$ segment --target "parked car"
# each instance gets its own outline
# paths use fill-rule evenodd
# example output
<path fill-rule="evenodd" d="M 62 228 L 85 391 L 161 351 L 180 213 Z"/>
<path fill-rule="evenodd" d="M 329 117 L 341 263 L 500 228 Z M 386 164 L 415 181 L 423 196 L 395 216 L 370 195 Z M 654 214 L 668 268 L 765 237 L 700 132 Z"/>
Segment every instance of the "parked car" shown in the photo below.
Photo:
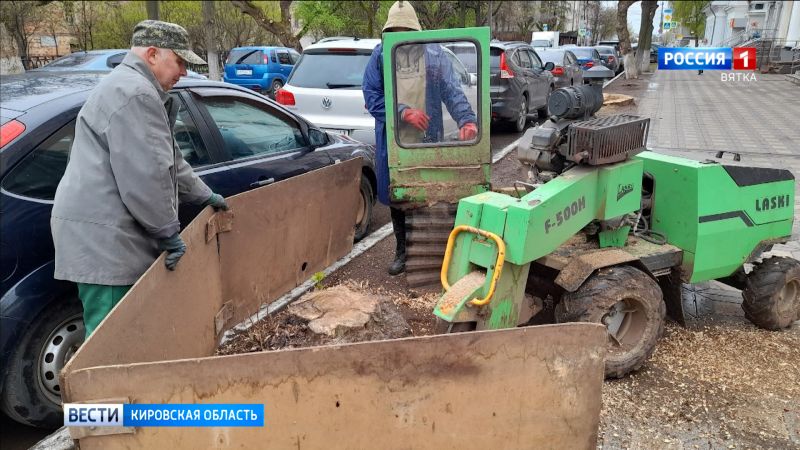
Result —
<path fill-rule="evenodd" d="M 59 371 L 84 339 L 81 304 L 74 284 L 53 279 L 54 252 L 49 222 L 55 191 L 67 165 L 78 111 L 103 74 L 98 72 L 35 72 L 3 78 L 2 87 L 0 159 L 0 249 L 0 408 L 14 420 L 34 426 L 61 426 Z M 210 81 L 182 79 L 170 93 L 180 105 L 174 134 L 185 159 L 214 191 L 226 197 L 355 157 L 362 157 L 361 204 L 355 234 L 359 239 L 366 235 L 370 224 L 375 191 L 374 148 L 345 137 L 326 133 L 262 95 L 234 85 Z M 180 222 L 187 225 L 200 210 L 198 206 L 180 205 Z"/>
<path fill-rule="evenodd" d="M 79 51 L 61 57 L 39 68 L 29 70 L 34 72 L 47 71 L 96 71 L 107 72 L 119 65 L 127 54 L 130 49 L 105 49 L 101 50 Z M 191 70 L 187 70 L 187 78 L 207 79 L 207 77 Z"/>
<path fill-rule="evenodd" d="M 587 70 L 593 67 L 602 65 L 602 61 L 599 52 L 593 47 L 575 47 L 569 49 L 574 53 L 578 60 L 578 62 L 583 70 Z"/>
<path fill-rule="evenodd" d="M 658 61 L 658 48 L 661 46 L 657 44 L 651 44 L 650 49 L 649 57 L 649 61 L 650 63 L 654 63 Z M 638 44 L 632 44 L 631 46 L 634 53 L 636 52 L 638 48 Z"/>
<path fill-rule="evenodd" d="M 443 47 L 451 51 L 459 60 L 470 74 L 478 74 L 478 69 L 477 67 L 478 63 L 477 52 L 473 43 L 465 42 L 453 42 L 451 43 L 446 43 L 442 44 Z"/>
<path fill-rule="evenodd" d="M 223 81 L 245 87 L 255 91 L 275 96 L 277 91 L 286 84 L 287 79 L 301 56 L 294 49 L 283 47 L 272 47 L 254 46 L 252 47 L 237 47 L 230 51 L 224 65 Z"/>
<path fill-rule="evenodd" d="M 593 47 L 598 51 L 601 61 L 604 66 L 611 70 L 616 74 L 620 71 L 620 63 L 621 59 L 618 51 L 614 47 L 610 46 L 597 46 Z"/>
<path fill-rule="evenodd" d="M 583 84 L 583 72 L 578 62 L 576 57 L 570 50 L 564 49 L 553 49 L 551 50 L 538 50 L 536 52 L 544 63 L 551 62 L 556 66 L 551 70 L 556 88 Z"/>
<path fill-rule="evenodd" d="M 313 44 L 305 48 L 299 61 L 286 84 L 276 95 L 276 100 L 286 108 L 301 115 L 324 130 L 348 136 L 356 140 L 371 144 L 375 144 L 374 119 L 366 108 L 362 90 L 362 84 L 365 68 L 375 47 L 380 43 L 379 39 L 338 38 Z"/>
<path fill-rule="evenodd" d="M 521 132 L 525 129 L 530 111 L 536 111 L 539 118 L 545 118 L 547 114 L 547 100 L 550 94 L 555 88 L 555 81 L 550 71 L 556 67 L 552 62 L 543 63 L 532 47 L 528 44 L 518 43 L 491 42 L 490 47 L 490 93 L 492 108 L 492 118 L 510 121 L 516 130 Z"/>

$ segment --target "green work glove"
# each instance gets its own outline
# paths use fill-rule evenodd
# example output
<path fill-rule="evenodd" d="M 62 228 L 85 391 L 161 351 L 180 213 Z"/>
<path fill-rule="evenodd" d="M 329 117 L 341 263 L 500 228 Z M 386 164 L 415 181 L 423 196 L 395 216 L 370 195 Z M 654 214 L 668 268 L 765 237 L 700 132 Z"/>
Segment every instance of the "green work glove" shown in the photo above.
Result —
<path fill-rule="evenodd" d="M 177 232 L 167 239 L 158 239 L 158 247 L 160 251 L 166 251 L 167 253 L 165 260 L 165 265 L 167 269 L 171 271 L 174 270 L 179 260 L 186 253 L 186 246 L 179 234 Z"/>
<path fill-rule="evenodd" d="M 222 210 L 228 211 L 228 206 L 225 200 L 221 195 L 215 193 L 211 193 L 213 194 L 201 205 L 204 207 L 209 205 L 213 207 L 215 211 Z"/>

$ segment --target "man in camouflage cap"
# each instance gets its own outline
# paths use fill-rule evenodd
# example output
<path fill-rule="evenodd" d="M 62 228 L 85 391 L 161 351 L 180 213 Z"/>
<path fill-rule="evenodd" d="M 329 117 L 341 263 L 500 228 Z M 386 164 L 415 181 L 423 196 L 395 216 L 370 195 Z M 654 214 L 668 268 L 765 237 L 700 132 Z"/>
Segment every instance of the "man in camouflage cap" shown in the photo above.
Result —
<path fill-rule="evenodd" d="M 212 192 L 185 161 L 172 133 L 179 107 L 168 92 L 186 72 L 186 62 L 205 64 L 190 48 L 187 30 L 176 24 L 147 20 L 135 25 L 131 50 L 117 67 L 97 85 L 80 111 L 75 124 L 75 135 L 67 168 L 56 192 L 51 219 L 51 226 L 55 249 L 55 278 L 76 282 L 84 310 L 84 320 L 87 338 L 129 289 L 163 251 L 167 252 L 164 265 L 173 271 L 187 248 L 179 235 L 178 204 L 183 203 L 209 205 L 217 209 L 228 209 L 225 200 Z"/>

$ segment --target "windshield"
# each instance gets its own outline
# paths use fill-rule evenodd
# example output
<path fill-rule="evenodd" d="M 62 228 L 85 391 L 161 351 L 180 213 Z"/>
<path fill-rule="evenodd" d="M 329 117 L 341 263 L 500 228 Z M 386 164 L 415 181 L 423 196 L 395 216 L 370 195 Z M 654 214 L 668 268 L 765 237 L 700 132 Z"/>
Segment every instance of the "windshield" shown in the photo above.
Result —
<path fill-rule="evenodd" d="M 534 47 L 551 47 L 552 45 L 550 41 L 548 40 L 533 40 L 531 45 Z"/>
<path fill-rule="evenodd" d="M 362 84 L 363 76 L 366 66 L 370 58 L 370 54 L 364 53 L 329 53 L 305 53 L 295 67 L 287 83 L 293 86 L 306 88 L 331 89 L 360 89 Z"/>
<path fill-rule="evenodd" d="M 48 64 L 40 68 L 40 70 L 57 69 L 61 69 L 70 67 L 74 67 L 85 64 L 101 56 L 100 54 L 91 54 L 82 52 L 78 52 L 59 58 Z"/>
<path fill-rule="evenodd" d="M 580 59 L 593 59 L 593 49 L 589 48 L 574 48 L 576 47 L 569 49 Z"/>
<path fill-rule="evenodd" d="M 537 53 L 545 64 L 547 62 L 552 62 L 555 64 L 562 64 L 564 52 L 558 51 L 542 51 Z"/>
<path fill-rule="evenodd" d="M 499 69 L 501 56 L 505 51 L 499 48 L 493 47 L 490 50 L 490 67 L 495 69 Z"/>
<path fill-rule="evenodd" d="M 613 48 L 611 47 L 597 47 L 598 52 L 601 54 L 607 55 L 609 54 L 613 55 L 615 53 Z"/>

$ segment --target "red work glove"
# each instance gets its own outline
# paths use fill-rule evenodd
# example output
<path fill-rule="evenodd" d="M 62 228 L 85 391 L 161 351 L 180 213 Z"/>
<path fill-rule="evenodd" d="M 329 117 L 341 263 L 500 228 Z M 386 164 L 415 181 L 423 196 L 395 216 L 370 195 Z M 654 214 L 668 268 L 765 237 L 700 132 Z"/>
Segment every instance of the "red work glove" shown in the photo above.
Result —
<path fill-rule="evenodd" d="M 462 141 L 467 141 L 475 139 L 478 135 L 478 131 L 477 127 L 475 123 L 467 123 L 462 127 L 460 128 L 459 139 Z"/>
<path fill-rule="evenodd" d="M 423 132 L 427 130 L 429 123 L 430 117 L 421 110 L 412 108 L 404 109 L 401 117 L 403 121 L 409 124 Z"/>

